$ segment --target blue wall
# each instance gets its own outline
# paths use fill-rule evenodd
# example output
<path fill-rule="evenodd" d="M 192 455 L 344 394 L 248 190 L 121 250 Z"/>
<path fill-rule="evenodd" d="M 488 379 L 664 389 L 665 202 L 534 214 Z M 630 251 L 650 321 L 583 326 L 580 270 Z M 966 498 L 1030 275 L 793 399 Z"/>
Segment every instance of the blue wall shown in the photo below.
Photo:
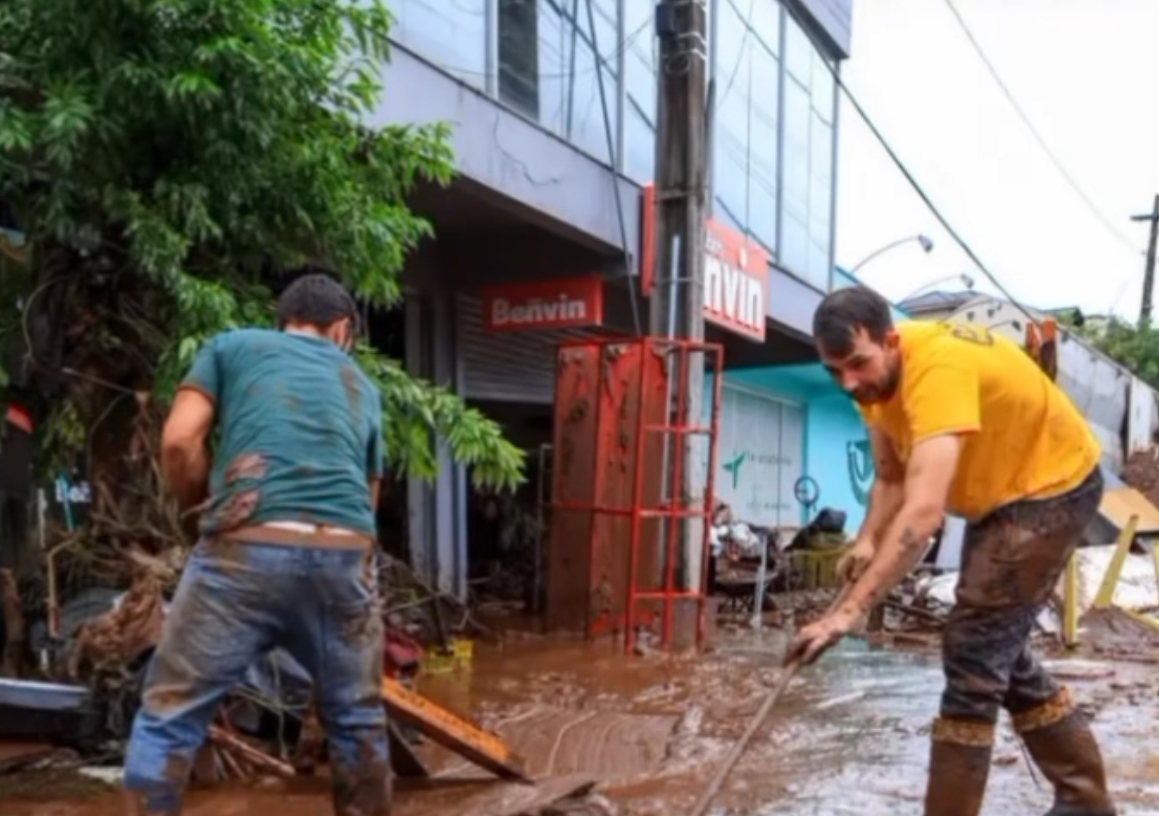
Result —
<path fill-rule="evenodd" d="M 862 523 L 865 511 L 865 495 L 872 478 L 872 459 L 868 451 L 868 437 L 860 416 L 850 399 L 837 388 L 819 364 L 727 371 L 725 381 L 763 392 L 773 397 L 803 405 L 805 409 L 805 474 L 816 480 L 821 495 L 816 509 L 832 507 L 847 513 L 846 530 L 852 536 Z M 710 397 L 712 384 L 710 377 L 706 384 L 706 405 Z"/>
<path fill-rule="evenodd" d="M 816 509 L 831 507 L 846 512 L 846 532 L 854 535 L 864 519 L 868 491 L 873 479 L 873 462 L 865 426 L 852 401 L 835 384 L 819 363 L 800 365 L 726 371 L 724 381 L 768 394 L 772 397 L 803 405 L 805 409 L 804 472 L 818 483 L 820 498 Z M 834 274 L 834 288 L 862 285 L 859 279 L 838 267 Z M 891 308 L 896 322 L 905 320 L 909 317 L 899 309 Z M 711 376 L 706 383 L 706 405 L 712 388 Z M 812 325 L 812 313 L 802 317 L 802 324 Z"/>
<path fill-rule="evenodd" d="M 829 396 L 816 396 L 807 403 L 807 466 L 810 474 L 818 483 L 821 497 L 817 508 L 832 507 L 847 513 L 846 532 L 852 536 L 860 526 L 864 517 L 867 491 L 872 481 L 873 468 L 866 430 L 859 413 L 846 396 L 836 393 Z"/>

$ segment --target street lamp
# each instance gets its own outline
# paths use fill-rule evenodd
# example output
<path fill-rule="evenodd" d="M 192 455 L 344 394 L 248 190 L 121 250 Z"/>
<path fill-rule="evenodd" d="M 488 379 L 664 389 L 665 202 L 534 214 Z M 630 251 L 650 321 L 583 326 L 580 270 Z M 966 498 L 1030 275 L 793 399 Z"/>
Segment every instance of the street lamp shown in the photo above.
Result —
<path fill-rule="evenodd" d="M 966 290 L 973 290 L 975 283 L 973 277 L 966 273 L 959 273 L 959 274 L 948 276 L 931 281 L 915 289 L 903 297 L 898 299 L 898 303 L 903 303 L 926 289 L 951 281 L 957 281 L 961 283 Z"/>
<path fill-rule="evenodd" d="M 878 256 L 894 248 L 913 241 L 917 242 L 925 253 L 931 252 L 934 247 L 934 241 L 923 233 L 899 239 L 884 246 L 871 253 L 854 266 L 849 272 L 852 276 L 856 271 Z"/>

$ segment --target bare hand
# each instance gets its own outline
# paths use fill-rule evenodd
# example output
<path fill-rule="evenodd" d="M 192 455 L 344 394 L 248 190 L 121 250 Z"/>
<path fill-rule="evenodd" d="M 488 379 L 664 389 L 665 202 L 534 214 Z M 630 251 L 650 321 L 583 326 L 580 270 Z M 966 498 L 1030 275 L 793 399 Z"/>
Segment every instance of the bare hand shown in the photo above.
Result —
<path fill-rule="evenodd" d="M 788 650 L 785 663 L 798 662 L 802 665 L 809 665 L 851 631 L 859 616 L 843 608 L 839 608 L 801 629 Z"/>
<path fill-rule="evenodd" d="M 845 583 L 852 583 L 860 578 L 871 562 L 876 552 L 876 546 L 871 538 L 861 538 L 856 541 L 852 547 L 840 559 L 836 567 L 838 577 Z"/>

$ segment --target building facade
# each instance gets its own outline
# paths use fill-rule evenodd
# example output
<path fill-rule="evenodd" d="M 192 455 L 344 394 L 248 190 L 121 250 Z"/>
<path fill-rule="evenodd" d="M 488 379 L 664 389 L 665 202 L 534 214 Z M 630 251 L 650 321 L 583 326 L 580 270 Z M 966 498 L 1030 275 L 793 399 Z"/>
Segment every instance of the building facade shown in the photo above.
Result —
<path fill-rule="evenodd" d="M 722 385 L 722 406 L 715 491 L 720 500 L 729 503 L 738 517 L 765 525 L 793 527 L 807 523 L 820 509 L 831 508 L 846 513 L 846 531 L 853 535 L 863 522 L 875 470 L 866 428 L 855 405 L 817 361 L 785 365 L 748 367 L 726 371 Z M 834 289 L 861 284 L 859 280 L 838 267 L 834 271 Z M 899 308 L 892 309 L 895 322 L 908 316 Z M 754 426 L 762 429 L 762 433 L 752 433 Z"/>
<path fill-rule="evenodd" d="M 447 386 L 504 423 L 515 442 L 532 452 L 532 483 L 547 478 L 534 467 L 549 440 L 556 343 L 579 333 L 640 331 L 648 313 L 638 280 L 649 251 L 643 226 L 655 159 L 658 53 L 652 0 L 388 0 L 395 17 L 393 57 L 384 77 L 386 94 L 371 124 L 449 122 L 459 175 L 448 189 L 423 188 L 412 206 L 431 220 L 437 237 L 411 258 L 405 276 L 404 354 L 409 370 Z M 849 54 L 852 0 L 704 0 L 708 16 L 707 53 L 711 90 L 711 223 L 768 256 L 767 270 L 755 270 L 763 316 L 759 341 L 716 320 L 706 333 L 726 345 L 726 365 L 745 368 L 795 365 L 814 360 L 809 334 L 814 307 L 832 284 L 838 117 L 835 71 Z M 475 497 L 466 472 L 445 455 L 436 484 L 410 483 L 406 489 L 406 517 L 412 560 L 446 589 L 463 591 L 476 529 Z M 807 437 L 804 419 L 779 397 L 762 417 L 772 423 L 786 474 L 799 472 Z M 735 396 L 731 411 L 761 411 L 765 404 Z"/>

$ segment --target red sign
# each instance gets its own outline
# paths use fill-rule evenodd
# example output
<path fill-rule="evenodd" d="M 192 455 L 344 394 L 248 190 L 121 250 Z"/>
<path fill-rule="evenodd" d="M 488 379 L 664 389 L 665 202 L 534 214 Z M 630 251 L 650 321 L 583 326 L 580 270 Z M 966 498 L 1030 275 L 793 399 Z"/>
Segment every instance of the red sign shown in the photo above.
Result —
<path fill-rule="evenodd" d="M 503 284 L 486 287 L 483 291 L 483 324 L 489 332 L 500 332 L 602 325 L 604 304 L 603 279 L 599 274 L 563 279 Z"/>
<path fill-rule="evenodd" d="M 709 218 L 706 224 L 706 235 L 704 281 L 704 319 L 757 342 L 764 342 L 766 335 L 767 295 L 769 284 L 769 255 L 761 245 L 719 221 Z M 650 296 L 655 287 L 655 239 L 654 235 L 655 203 L 654 187 L 650 185 L 644 190 L 641 265 L 641 286 L 644 296 Z"/>

